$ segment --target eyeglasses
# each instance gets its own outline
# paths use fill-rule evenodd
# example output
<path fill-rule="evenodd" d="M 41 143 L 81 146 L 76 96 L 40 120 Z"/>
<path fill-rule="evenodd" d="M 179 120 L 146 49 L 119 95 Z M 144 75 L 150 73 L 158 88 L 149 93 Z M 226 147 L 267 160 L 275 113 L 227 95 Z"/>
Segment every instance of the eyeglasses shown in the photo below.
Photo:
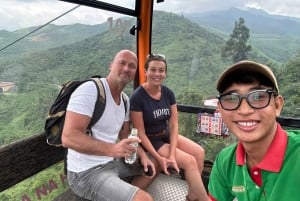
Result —
<path fill-rule="evenodd" d="M 263 89 L 261 90 L 256 90 L 252 91 L 245 95 L 241 95 L 236 93 L 232 93 L 222 94 L 218 96 L 217 97 L 221 106 L 224 110 L 234 110 L 238 109 L 241 104 L 243 98 L 245 98 L 245 99 L 249 105 L 250 106 L 255 109 L 261 109 L 266 107 L 269 105 L 271 97 L 272 94 L 277 95 L 275 91 L 272 89 Z"/>
<path fill-rule="evenodd" d="M 166 56 L 162 54 L 154 54 L 152 53 L 148 55 L 147 58 L 155 58 L 153 59 L 157 58 L 161 58 L 160 59 L 166 60 Z"/>

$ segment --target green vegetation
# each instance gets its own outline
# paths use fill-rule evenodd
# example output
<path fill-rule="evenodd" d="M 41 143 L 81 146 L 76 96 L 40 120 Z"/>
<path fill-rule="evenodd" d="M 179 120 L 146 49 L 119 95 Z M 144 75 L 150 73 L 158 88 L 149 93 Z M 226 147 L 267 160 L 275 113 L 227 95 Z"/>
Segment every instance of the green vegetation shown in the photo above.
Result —
<path fill-rule="evenodd" d="M 11 46 L 7 49 L 1 52 L 0 56 L 9 57 L 17 56 L 18 58 L 22 54 L 30 52 L 38 51 L 57 47 L 74 43 L 79 41 L 85 39 L 103 32 L 103 31 L 108 29 L 108 23 L 104 23 L 100 25 L 91 25 L 75 24 L 71 26 L 60 26 L 51 24 L 35 32 L 39 27 L 33 27 L 21 29 L 13 32 L 4 31 L 0 31 L 0 40 L 1 48 L 14 42 L 18 39 L 32 32 L 33 33 Z"/>
<path fill-rule="evenodd" d="M 40 200 L 47 201 L 51 201 L 59 195 L 66 191 L 68 189 L 68 185 L 66 177 L 63 173 L 63 163 L 59 163 L 49 168 L 45 171 L 39 173 L 30 178 L 3 192 L 0 192 L 0 200 L 6 201 L 11 200 L 33 201 Z"/>
<path fill-rule="evenodd" d="M 235 25 L 232 33 L 230 36 L 229 40 L 227 40 L 224 48 L 223 49 L 221 54 L 222 58 L 224 58 L 231 57 L 233 63 L 243 60 L 245 60 L 248 58 L 248 54 L 251 50 L 251 45 L 247 44 L 250 37 L 249 28 L 245 25 L 245 21 L 243 18 L 239 18 L 239 22 L 235 22 Z"/>
<path fill-rule="evenodd" d="M 289 16 L 276 16 L 269 14 L 262 10 L 258 9 L 247 9 L 247 10 L 235 8 L 228 8 L 230 9 L 219 11 L 213 11 L 205 13 L 200 13 L 186 14 L 187 17 L 201 26 L 204 27 L 211 32 L 223 37 L 226 41 L 234 28 L 234 22 L 237 21 L 241 16 L 247 23 L 247 27 L 249 28 L 251 37 L 249 41 L 254 51 L 258 51 L 267 58 L 275 63 L 282 65 L 288 62 L 290 58 L 295 56 L 299 52 L 300 32 L 300 24 L 298 19 L 287 17 Z M 260 61 L 263 61 L 260 57 Z"/>
<path fill-rule="evenodd" d="M 289 61 L 279 72 L 279 78 L 278 80 L 280 88 L 282 94 L 285 98 L 285 102 L 284 109 L 281 115 L 284 116 L 288 116 L 295 117 L 299 118 L 300 116 L 300 72 L 299 67 L 300 69 L 300 52 L 299 54 L 289 60 Z"/>

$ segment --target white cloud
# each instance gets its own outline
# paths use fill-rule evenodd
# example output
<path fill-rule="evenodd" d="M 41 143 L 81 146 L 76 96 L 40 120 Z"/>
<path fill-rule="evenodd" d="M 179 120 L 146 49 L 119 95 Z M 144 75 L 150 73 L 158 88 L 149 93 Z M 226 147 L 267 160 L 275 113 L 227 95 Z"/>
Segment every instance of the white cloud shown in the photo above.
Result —
<path fill-rule="evenodd" d="M 271 14 L 275 14 L 296 17 L 300 18 L 300 0 L 284 0 L 286 1 L 278 0 L 263 0 L 265 1 L 257 0 L 183 0 L 164 0 L 166 2 L 156 5 L 156 9 L 170 11 L 179 13 L 188 12 L 202 12 L 216 10 L 224 10 L 232 7 L 243 8 L 251 7 L 252 8 L 262 9 Z"/>
<path fill-rule="evenodd" d="M 185 1 L 179 0 L 167 0 L 163 3 L 162 3 L 155 5 L 157 9 L 181 13 L 184 12 L 202 12 L 214 10 L 224 10 L 233 7 L 240 7 L 244 5 L 244 2 L 240 0 L 183 0 Z"/>
<path fill-rule="evenodd" d="M 300 18 L 300 1 L 296 0 L 287 0 L 283 1 L 279 0 L 269 0 L 261 1 L 255 0 L 257 1 L 250 1 L 246 2 L 245 0 L 245 6 L 248 7 L 260 9 L 262 9 L 271 14 L 282 15 L 287 16 L 296 17 Z"/>
<path fill-rule="evenodd" d="M 24 27 L 35 26 L 43 24 L 47 22 L 60 14 L 62 10 L 66 9 L 67 5 L 62 5 L 61 6 L 59 2 L 56 7 L 53 7 L 53 2 L 49 1 L 21 1 L 11 0 L 4 3 L 0 3 L 0 16 L 1 14 L 0 28 L 5 28 L 10 30 Z M 2 0 L 0 1 L 6 1 Z"/>
<path fill-rule="evenodd" d="M 68 3 L 64 1 L 54 0 L 0 0 L 0 14 L 1 18 L 0 23 L 0 30 L 5 29 L 10 31 L 26 27 L 43 25 L 53 19 L 76 6 L 76 4 Z M 272 14 L 278 14 L 292 16 L 300 18 L 300 0 L 266 0 L 262 1 L 256 0 L 186 0 L 165 0 L 165 2 L 157 4 L 155 0 L 155 9 L 168 11 L 177 13 L 192 12 L 202 12 L 214 10 L 223 10 L 232 7 L 244 8 L 249 7 L 262 9 Z M 75 23 L 90 24 L 98 24 L 106 21 L 108 17 L 117 17 L 117 15 L 97 9 L 84 6 L 80 6 L 80 7 L 54 22 L 56 24 L 71 24 Z M 120 2 L 122 6 L 125 6 L 129 8 L 134 8 L 134 0 L 106 0 L 106 2 Z"/>
<path fill-rule="evenodd" d="M 69 3 L 61 1 L 47 0 L 36 0 L 32 1 L 20 0 L 0 0 L 0 14 L 1 18 L 0 23 L 0 30 L 6 29 L 11 31 L 22 28 L 34 26 L 39 26 L 45 24 L 72 9 L 76 7 L 76 4 Z M 70 12 L 56 20 L 52 23 L 60 25 L 65 24 L 81 23 L 84 24 L 97 24 L 102 23 L 106 21 L 108 17 L 116 17 L 117 15 L 101 10 L 85 6 L 81 6 Z"/>

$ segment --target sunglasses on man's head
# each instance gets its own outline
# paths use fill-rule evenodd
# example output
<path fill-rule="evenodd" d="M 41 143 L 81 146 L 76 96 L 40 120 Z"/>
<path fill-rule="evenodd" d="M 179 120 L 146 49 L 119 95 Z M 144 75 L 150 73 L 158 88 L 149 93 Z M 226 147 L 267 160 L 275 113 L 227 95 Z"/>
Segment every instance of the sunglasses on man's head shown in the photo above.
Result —
<path fill-rule="evenodd" d="M 156 54 L 152 53 L 148 55 L 147 58 L 155 58 L 153 59 L 158 58 L 165 60 L 166 60 L 166 56 L 162 54 Z"/>

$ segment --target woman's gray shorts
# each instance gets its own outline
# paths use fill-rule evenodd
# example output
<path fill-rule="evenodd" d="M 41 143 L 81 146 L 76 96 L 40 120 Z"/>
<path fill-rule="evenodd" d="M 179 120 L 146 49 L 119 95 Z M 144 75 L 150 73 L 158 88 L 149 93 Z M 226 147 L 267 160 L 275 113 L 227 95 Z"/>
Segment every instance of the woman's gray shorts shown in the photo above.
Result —
<path fill-rule="evenodd" d="M 96 201 L 131 201 L 136 192 L 137 192 L 138 188 L 122 180 L 121 178 L 130 176 L 141 175 L 143 174 L 143 167 L 139 166 L 134 168 L 130 166 L 125 164 L 122 159 L 117 159 L 113 161 L 106 164 L 97 166 L 82 172 L 78 173 L 68 171 L 67 176 L 69 185 L 73 192 L 79 196 L 86 199 Z"/>

